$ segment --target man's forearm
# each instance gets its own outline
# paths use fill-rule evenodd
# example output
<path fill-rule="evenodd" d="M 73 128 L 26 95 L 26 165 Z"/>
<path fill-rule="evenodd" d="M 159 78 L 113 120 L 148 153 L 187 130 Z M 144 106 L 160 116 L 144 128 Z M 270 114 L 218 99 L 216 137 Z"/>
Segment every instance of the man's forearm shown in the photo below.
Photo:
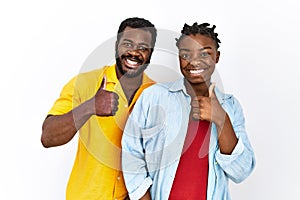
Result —
<path fill-rule="evenodd" d="M 94 103 L 89 100 L 67 113 L 62 115 L 56 115 L 48 116 L 45 120 L 43 124 L 42 131 L 41 141 L 44 147 L 50 147 L 57 146 L 65 144 L 71 140 L 77 132 L 83 125 L 94 113 L 92 103 Z"/>

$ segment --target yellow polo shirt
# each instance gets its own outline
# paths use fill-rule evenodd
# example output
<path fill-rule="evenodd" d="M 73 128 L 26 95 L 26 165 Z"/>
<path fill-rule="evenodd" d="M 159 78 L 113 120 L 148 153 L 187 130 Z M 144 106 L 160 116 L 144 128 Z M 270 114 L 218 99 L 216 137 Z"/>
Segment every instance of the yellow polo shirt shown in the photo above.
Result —
<path fill-rule="evenodd" d="M 80 74 L 72 79 L 70 82 L 65 85 L 59 97 L 48 114 L 51 115 L 60 115 L 68 112 L 82 103 L 94 96 L 100 86 L 104 73 L 107 78 L 107 83 L 106 90 L 113 91 L 119 95 L 119 103 L 118 110 L 115 116 L 109 117 L 104 117 L 92 116 L 82 127 L 79 131 L 80 136 L 79 138 L 77 154 L 67 187 L 66 200 L 106 200 L 123 199 L 127 196 L 127 192 L 125 186 L 121 169 L 121 139 L 124 126 L 128 116 L 135 102 L 143 90 L 155 83 L 144 74 L 142 86 L 137 91 L 130 105 L 128 105 L 127 99 L 117 78 L 114 64 L 103 68 Z M 76 115 L 74 117 L 76 122 Z"/>

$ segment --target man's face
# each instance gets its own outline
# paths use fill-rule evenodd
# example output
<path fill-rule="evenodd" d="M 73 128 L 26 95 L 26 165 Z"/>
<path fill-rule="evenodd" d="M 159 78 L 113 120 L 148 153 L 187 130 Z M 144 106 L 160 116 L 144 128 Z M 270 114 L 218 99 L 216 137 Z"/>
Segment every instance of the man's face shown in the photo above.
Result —
<path fill-rule="evenodd" d="M 182 73 L 186 80 L 192 84 L 206 83 L 209 82 L 213 73 L 215 68 L 215 64 L 218 62 L 220 53 L 216 49 L 216 45 L 213 39 L 203 35 L 199 34 L 191 35 L 185 37 L 180 41 L 179 46 L 179 56 L 180 68 Z"/>
<path fill-rule="evenodd" d="M 152 52 L 151 41 L 152 40 L 151 33 L 148 31 L 140 29 L 134 29 L 127 26 L 122 34 L 122 36 L 116 44 L 116 62 L 119 73 L 128 77 L 135 77 L 141 74 L 146 68 L 149 64 Z"/>

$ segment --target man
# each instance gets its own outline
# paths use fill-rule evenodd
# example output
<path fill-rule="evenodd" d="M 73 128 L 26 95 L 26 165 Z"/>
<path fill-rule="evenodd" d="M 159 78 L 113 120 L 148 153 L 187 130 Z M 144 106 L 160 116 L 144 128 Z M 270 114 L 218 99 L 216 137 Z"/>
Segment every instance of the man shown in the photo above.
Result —
<path fill-rule="evenodd" d="M 255 165 L 254 154 L 246 133 L 243 113 L 239 102 L 231 95 L 222 93 L 211 81 L 211 77 L 219 60 L 220 55 L 218 34 L 214 32 L 215 26 L 210 28 L 208 23 L 200 24 L 195 23 L 191 26 L 185 24 L 181 35 L 176 44 L 179 51 L 179 59 L 180 67 L 183 78 L 175 82 L 156 84 L 144 90 L 127 121 L 123 134 L 122 145 L 122 165 L 125 182 L 131 199 L 141 199 L 180 200 L 184 199 L 193 200 L 208 199 L 221 200 L 230 199 L 228 188 L 228 178 L 237 183 L 243 181 L 252 171 Z"/>
<path fill-rule="evenodd" d="M 138 97 L 145 88 L 153 84 L 153 81 L 148 78 L 143 72 L 149 64 L 156 40 L 157 31 L 153 24 L 147 20 L 142 18 L 128 18 L 121 23 L 118 32 L 117 40 L 115 45 L 116 57 L 116 64 L 88 72 L 79 74 L 64 86 L 60 96 L 53 106 L 43 124 L 43 129 L 41 139 L 42 144 L 46 147 L 52 147 L 62 145 L 70 141 L 80 128 L 80 134 L 76 158 L 67 187 L 66 198 L 71 200 L 114 199 L 125 199 L 127 194 L 121 170 L 120 150 L 122 133 L 125 122 Z"/>

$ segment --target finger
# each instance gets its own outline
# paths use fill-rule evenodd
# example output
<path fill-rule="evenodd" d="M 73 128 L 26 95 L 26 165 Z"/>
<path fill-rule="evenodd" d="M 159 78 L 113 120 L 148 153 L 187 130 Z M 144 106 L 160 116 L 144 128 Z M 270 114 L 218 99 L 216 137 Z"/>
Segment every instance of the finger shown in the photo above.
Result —
<path fill-rule="evenodd" d="M 117 102 L 119 98 L 119 97 L 117 93 L 113 92 L 111 92 L 113 96 L 111 97 L 114 98 Z"/>
<path fill-rule="evenodd" d="M 112 101 L 112 106 L 114 107 L 118 107 L 119 104 L 118 99 L 117 101 L 116 99 Z"/>
<path fill-rule="evenodd" d="M 209 97 L 211 97 L 215 96 L 214 91 L 215 86 L 216 84 L 215 83 L 211 83 L 210 87 L 209 88 Z"/>
<path fill-rule="evenodd" d="M 199 101 L 197 100 L 193 100 L 192 103 L 192 107 L 199 107 Z"/>
<path fill-rule="evenodd" d="M 202 96 L 195 96 L 194 98 L 193 96 L 193 101 L 199 101 L 204 98 L 206 97 Z"/>
<path fill-rule="evenodd" d="M 115 107 L 113 111 L 114 116 L 117 112 L 118 110 L 118 107 Z"/>
<path fill-rule="evenodd" d="M 196 113 L 198 113 L 199 115 L 200 111 L 199 108 L 193 108 L 192 110 L 193 114 Z"/>
<path fill-rule="evenodd" d="M 200 104 L 203 100 L 204 99 L 206 98 L 202 96 L 197 96 L 195 97 L 194 97 L 191 105 L 194 107 L 200 107 Z"/>
<path fill-rule="evenodd" d="M 98 89 L 100 90 L 103 89 L 101 90 L 106 90 L 106 83 L 107 79 L 105 74 L 104 74 L 101 84 L 100 88 Z"/>
<path fill-rule="evenodd" d="M 118 106 L 113 106 L 112 109 L 112 115 L 115 115 L 116 114 L 118 110 Z"/>
<path fill-rule="evenodd" d="M 194 119 L 199 120 L 200 120 L 200 114 L 198 113 L 193 113 L 192 116 Z"/>
<path fill-rule="evenodd" d="M 118 107 L 119 103 L 119 97 L 116 93 L 112 92 L 111 92 L 110 96 L 111 94 L 111 105 L 114 107 Z"/>

